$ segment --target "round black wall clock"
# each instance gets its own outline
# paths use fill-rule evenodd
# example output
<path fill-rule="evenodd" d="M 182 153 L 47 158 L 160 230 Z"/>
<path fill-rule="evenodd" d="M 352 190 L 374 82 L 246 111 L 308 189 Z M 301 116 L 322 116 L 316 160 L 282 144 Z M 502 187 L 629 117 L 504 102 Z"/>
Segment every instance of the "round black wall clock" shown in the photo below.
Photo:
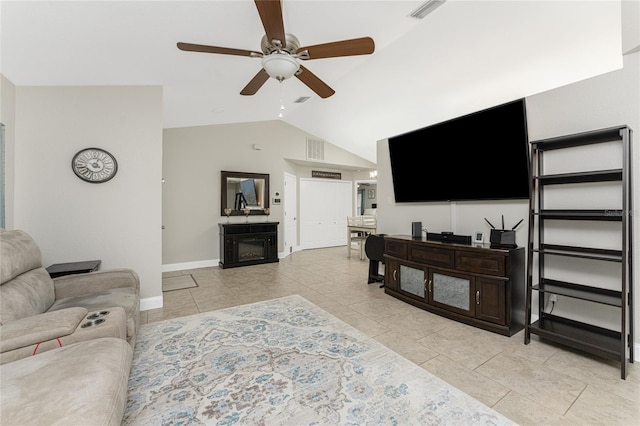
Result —
<path fill-rule="evenodd" d="M 87 182 L 94 183 L 103 183 L 113 178 L 117 171 L 118 167 L 115 157 L 105 150 L 98 148 L 85 148 L 76 153 L 73 158 L 71 166 L 75 174 L 81 179 Z"/>

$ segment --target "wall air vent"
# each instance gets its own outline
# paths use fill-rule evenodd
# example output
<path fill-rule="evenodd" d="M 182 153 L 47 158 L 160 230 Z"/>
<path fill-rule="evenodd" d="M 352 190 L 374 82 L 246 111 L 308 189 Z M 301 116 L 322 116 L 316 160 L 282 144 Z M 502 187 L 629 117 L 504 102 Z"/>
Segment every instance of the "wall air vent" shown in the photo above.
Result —
<path fill-rule="evenodd" d="M 432 12 L 437 8 L 443 4 L 447 0 L 428 0 L 422 4 L 412 12 L 411 12 L 409 16 L 418 19 L 422 19 Z"/>
<path fill-rule="evenodd" d="M 324 141 L 322 140 L 307 138 L 306 141 L 307 152 L 306 159 L 309 160 L 324 160 Z"/>
<path fill-rule="evenodd" d="M 308 96 L 302 96 L 295 100 L 294 103 L 303 103 L 309 100 L 311 98 Z"/>

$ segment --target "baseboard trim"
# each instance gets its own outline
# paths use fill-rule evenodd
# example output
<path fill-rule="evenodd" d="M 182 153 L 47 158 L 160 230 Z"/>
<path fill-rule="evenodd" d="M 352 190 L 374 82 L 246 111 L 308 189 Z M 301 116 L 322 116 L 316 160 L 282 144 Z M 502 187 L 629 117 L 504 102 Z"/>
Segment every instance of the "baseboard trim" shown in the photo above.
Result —
<path fill-rule="evenodd" d="M 161 296 L 155 296 L 157 297 L 143 298 L 140 301 L 140 311 L 144 311 L 154 309 L 162 308 L 163 306 L 163 297 Z"/>
<path fill-rule="evenodd" d="M 189 262 L 169 264 L 162 264 L 162 272 L 169 272 L 186 270 L 202 268 L 211 267 L 219 267 L 219 259 L 213 259 L 211 260 Z M 281 259 L 286 258 L 290 253 L 281 252 L 278 254 L 278 258 Z M 301 250 L 300 246 L 295 246 L 293 252 Z"/>
<path fill-rule="evenodd" d="M 293 246 L 292 249 L 291 253 L 283 252 L 279 252 L 278 257 L 279 259 L 283 259 L 296 252 L 301 250 L 300 246 Z"/>
<path fill-rule="evenodd" d="M 162 272 L 168 272 L 184 270 L 203 268 L 210 267 L 217 267 L 219 263 L 219 259 L 214 259 L 210 260 L 178 263 L 170 264 L 162 264 Z"/>

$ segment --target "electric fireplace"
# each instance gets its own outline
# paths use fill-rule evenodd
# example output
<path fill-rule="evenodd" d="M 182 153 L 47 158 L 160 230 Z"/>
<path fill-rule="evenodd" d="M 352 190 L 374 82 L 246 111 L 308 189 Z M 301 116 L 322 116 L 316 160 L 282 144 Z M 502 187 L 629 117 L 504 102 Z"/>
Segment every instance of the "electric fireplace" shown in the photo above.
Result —
<path fill-rule="evenodd" d="M 219 223 L 220 235 L 220 260 L 219 264 L 222 268 L 226 268 L 243 266 L 274 262 L 278 262 L 277 226 L 279 222 L 263 222 L 259 223 Z"/>

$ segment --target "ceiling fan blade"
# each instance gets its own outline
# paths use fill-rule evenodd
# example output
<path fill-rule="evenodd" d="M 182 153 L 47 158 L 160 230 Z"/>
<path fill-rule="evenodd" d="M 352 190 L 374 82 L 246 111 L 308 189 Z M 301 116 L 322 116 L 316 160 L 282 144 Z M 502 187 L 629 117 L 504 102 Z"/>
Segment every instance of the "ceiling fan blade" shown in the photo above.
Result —
<path fill-rule="evenodd" d="M 286 47 L 286 40 L 283 22 L 281 0 L 254 0 L 263 25 L 268 41 L 271 42 L 275 39 L 280 41 L 283 48 Z"/>
<path fill-rule="evenodd" d="M 301 59 L 315 59 L 338 57 L 347 56 L 364 55 L 373 53 L 375 49 L 375 44 L 372 38 L 368 37 L 359 38 L 308 46 L 299 48 L 296 53 L 307 51 L 309 56 L 308 58 L 301 56 Z"/>
<path fill-rule="evenodd" d="M 242 56 L 251 56 L 255 55 L 262 56 L 262 53 L 258 52 L 240 49 L 228 48 L 214 46 L 195 44 L 179 42 L 178 41 L 177 46 L 180 50 L 187 51 L 208 53 L 221 54 L 233 55 Z"/>
<path fill-rule="evenodd" d="M 301 65 L 300 68 L 301 72 L 295 75 L 296 77 L 322 98 L 327 98 L 333 95 L 335 91 L 305 67 Z"/>
<path fill-rule="evenodd" d="M 245 87 L 240 93 L 242 95 L 253 95 L 263 86 L 266 81 L 270 78 L 266 71 L 262 68 Z"/>

